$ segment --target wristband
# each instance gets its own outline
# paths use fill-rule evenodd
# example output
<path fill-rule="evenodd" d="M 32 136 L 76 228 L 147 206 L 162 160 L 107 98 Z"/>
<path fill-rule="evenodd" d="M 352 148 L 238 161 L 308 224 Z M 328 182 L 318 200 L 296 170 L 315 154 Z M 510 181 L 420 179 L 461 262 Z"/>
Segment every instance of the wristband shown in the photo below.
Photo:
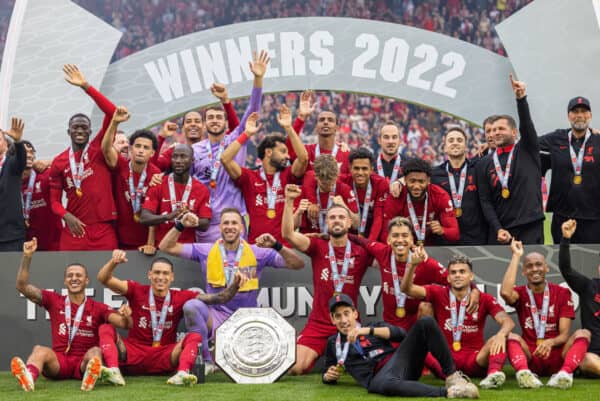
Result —
<path fill-rule="evenodd" d="M 185 228 L 185 227 L 181 221 L 179 220 L 175 220 L 174 223 L 174 228 L 180 232 L 182 232 Z"/>
<path fill-rule="evenodd" d="M 369 334 L 370 336 L 374 336 L 374 327 L 370 327 Z"/>
<path fill-rule="evenodd" d="M 282 243 L 281 243 L 278 241 L 276 241 L 274 245 L 271 247 L 278 252 L 280 252 L 283 247 Z"/>
<path fill-rule="evenodd" d="M 237 138 L 237 142 L 241 143 L 240 144 L 240 145 L 244 145 L 247 142 L 248 138 L 247 134 L 244 132 Z"/>

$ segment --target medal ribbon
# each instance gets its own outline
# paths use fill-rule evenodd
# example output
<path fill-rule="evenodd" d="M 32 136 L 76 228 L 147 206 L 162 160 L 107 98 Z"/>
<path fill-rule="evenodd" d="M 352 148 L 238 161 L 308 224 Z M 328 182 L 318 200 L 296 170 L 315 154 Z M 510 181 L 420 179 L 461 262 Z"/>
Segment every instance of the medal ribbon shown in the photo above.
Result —
<path fill-rule="evenodd" d="M 398 153 L 393 168 L 392 176 L 389 179 L 390 182 L 394 182 L 397 178 L 399 174 L 401 159 L 400 153 Z M 377 167 L 378 175 L 385 178 L 385 174 L 382 163 L 382 157 L 381 152 L 379 156 L 377 159 Z"/>
<path fill-rule="evenodd" d="M 529 287 L 526 287 L 528 293 L 530 304 L 530 309 L 533 321 L 537 339 L 542 341 L 545 337 L 545 330 L 547 321 L 549 306 L 549 300 L 550 296 L 549 291 L 549 287 L 548 283 L 545 283 L 545 287 L 543 295 L 542 308 L 541 312 L 538 308 L 533 293 Z"/>
<path fill-rule="evenodd" d="M 273 182 L 273 186 L 269 186 L 269 184 L 264 170 L 261 165 L 260 174 L 261 177 L 266 184 L 267 204 L 267 208 L 270 210 L 275 210 L 275 205 L 277 196 L 277 192 L 281 189 L 280 177 L 280 173 L 278 170 L 274 175 Z"/>
<path fill-rule="evenodd" d="M 131 161 L 129 167 L 129 177 L 128 179 L 130 200 L 132 207 L 134 213 L 140 213 L 141 207 L 141 201 L 145 196 L 145 190 L 144 183 L 146 179 L 147 175 L 147 165 L 144 169 L 140 176 L 137 188 L 134 185 L 134 176 Z"/>
<path fill-rule="evenodd" d="M 29 178 L 27 187 L 24 195 L 25 195 L 23 202 L 23 215 L 25 220 L 29 219 L 31 208 L 31 204 L 35 181 L 36 179 L 36 173 L 32 168 Z"/>
<path fill-rule="evenodd" d="M 226 251 L 223 244 L 223 238 L 218 240 L 220 254 L 223 262 L 223 268 L 225 273 L 226 281 L 227 285 L 229 285 L 235 273 L 239 269 L 240 261 L 242 256 L 242 252 L 244 247 L 243 240 L 240 239 L 240 243 L 238 247 L 234 261 L 231 263 L 228 261 Z"/>
<path fill-rule="evenodd" d="M 224 144 L 224 140 L 221 140 L 219 144 L 218 150 L 216 155 L 213 159 L 212 147 L 210 141 L 206 141 L 206 147 L 208 155 L 209 160 L 212 164 L 212 168 L 210 180 L 216 182 L 217 175 L 221 164 L 221 155 L 225 148 Z"/>
<path fill-rule="evenodd" d="M 396 302 L 397 308 L 404 308 L 406 303 L 407 295 L 400 291 L 400 282 L 402 278 L 398 275 L 395 257 L 393 251 L 390 258 L 391 260 L 391 266 L 392 276 L 394 291 Z M 411 256 L 410 251 L 406 263 L 407 267 L 411 262 Z"/>
<path fill-rule="evenodd" d="M 160 343 L 166 319 L 168 309 L 170 305 L 171 298 L 170 291 L 167 294 L 164 300 L 162 308 L 160 314 L 160 321 L 158 321 L 157 316 L 156 309 L 156 305 L 153 293 L 151 287 L 149 290 L 149 303 L 151 318 L 153 342 Z"/>
<path fill-rule="evenodd" d="M 423 215 L 422 222 L 420 226 L 418 220 L 410 195 L 407 190 L 407 206 L 409 210 L 409 216 L 415 232 L 418 241 L 425 241 L 426 225 L 427 214 L 428 204 L 428 195 L 429 194 L 425 193 L 425 199 Z"/>
<path fill-rule="evenodd" d="M 500 181 L 503 190 L 508 188 L 508 182 L 512 160 L 513 158 L 513 154 L 515 147 L 513 147 L 510 152 L 508 156 L 506 167 L 505 171 L 502 171 L 498 156 L 497 149 L 493 154 L 493 161 L 496 173 Z"/>
<path fill-rule="evenodd" d="M 582 168 L 583 158 L 585 151 L 585 147 L 588 140 L 592 133 L 589 130 L 586 134 L 582 145 L 577 154 L 576 155 L 572 143 L 572 131 L 568 131 L 569 148 L 570 156 L 575 176 L 582 176 Z"/>
<path fill-rule="evenodd" d="M 332 244 L 329 241 L 329 258 L 332 274 L 334 285 L 334 291 L 337 293 L 341 293 L 344 285 L 344 281 L 346 276 L 348 272 L 351 255 L 351 242 L 347 241 L 344 254 L 344 258 L 342 266 L 342 272 L 340 276 L 337 265 L 337 261 Z"/>
<path fill-rule="evenodd" d="M 360 217 L 360 224 L 358 230 L 358 234 L 364 234 L 366 228 L 369 211 L 371 206 L 372 186 L 369 178 L 368 184 Z M 356 200 L 360 211 L 360 204 L 358 198 L 358 193 L 355 184 L 353 183 L 354 192 L 357 196 Z"/>
<path fill-rule="evenodd" d="M 71 302 L 68 295 L 65 298 L 65 322 L 67 327 L 68 333 L 68 343 L 67 350 L 69 350 L 80 325 L 87 298 L 84 298 L 83 304 L 79 305 L 74 321 L 71 325 Z"/>
<path fill-rule="evenodd" d="M 168 178 L 169 194 L 170 196 L 171 210 L 174 211 L 176 210 L 178 205 L 183 206 L 188 204 L 188 199 L 189 199 L 192 187 L 192 179 L 191 174 L 188 178 L 183 195 L 182 196 L 181 201 L 177 202 L 174 181 L 174 176 L 172 172 Z"/>
<path fill-rule="evenodd" d="M 460 174 L 458 192 L 457 189 L 454 174 L 450 172 L 449 167 L 449 163 L 446 164 L 446 170 L 448 175 L 450 188 L 453 202 L 455 208 L 461 208 L 467 172 L 467 163 L 465 162 Z"/>
<path fill-rule="evenodd" d="M 341 340 L 341 334 L 338 332 L 335 345 L 336 347 L 336 357 L 338 365 L 343 366 L 346 359 L 349 351 L 349 346 L 350 344 L 347 340 L 342 347 Z M 361 348 L 358 339 L 354 345 L 358 352 L 362 355 L 364 354 L 362 351 L 362 346 Z M 361 327 L 360 323 L 356 322 L 356 326 L 359 328 Z"/>
<path fill-rule="evenodd" d="M 460 309 L 457 317 L 457 307 L 456 309 L 457 301 L 455 296 L 450 289 L 449 291 L 451 319 L 453 339 L 454 342 L 460 342 L 464 325 L 464 320 L 466 312 L 466 308 L 468 301 L 470 290 L 470 288 L 464 298 L 460 302 Z"/>
<path fill-rule="evenodd" d="M 317 185 L 316 196 L 319 208 L 319 225 L 321 233 L 326 234 L 327 232 L 327 228 L 325 223 L 325 219 L 326 213 L 333 203 L 333 198 L 335 194 L 336 190 L 336 185 L 335 183 L 332 189 L 328 195 L 327 208 L 323 209 L 321 202 L 321 198 L 320 196 L 321 192 L 319 187 Z"/>
<path fill-rule="evenodd" d="M 81 156 L 80 163 L 76 163 L 75 160 L 73 148 L 72 145 L 69 149 L 69 163 L 74 185 L 77 190 L 81 190 L 81 183 L 83 178 L 85 161 L 89 158 L 87 154 L 89 146 L 89 141 L 82 151 Z"/>
<path fill-rule="evenodd" d="M 331 154 L 335 159 L 337 154 L 339 147 L 337 143 L 335 143 L 332 151 Z M 320 151 L 320 146 L 318 143 L 316 146 L 315 153 L 315 157 L 316 157 L 320 156 L 321 152 Z"/>

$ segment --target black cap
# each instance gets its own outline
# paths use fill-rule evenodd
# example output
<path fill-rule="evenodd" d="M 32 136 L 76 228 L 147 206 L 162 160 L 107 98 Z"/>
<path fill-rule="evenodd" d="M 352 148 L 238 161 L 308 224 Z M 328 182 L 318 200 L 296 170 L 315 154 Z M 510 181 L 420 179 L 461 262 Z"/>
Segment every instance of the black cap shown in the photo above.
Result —
<path fill-rule="evenodd" d="M 347 295 L 343 293 L 335 295 L 329 300 L 329 307 L 330 313 L 333 313 L 336 307 L 340 305 L 346 305 L 355 308 L 354 304 L 351 298 Z"/>
<path fill-rule="evenodd" d="M 571 99 L 568 104 L 568 112 L 572 111 L 573 108 L 578 107 L 583 107 L 590 111 L 591 111 L 591 108 L 590 103 L 588 99 L 584 97 L 576 97 L 572 99 Z"/>

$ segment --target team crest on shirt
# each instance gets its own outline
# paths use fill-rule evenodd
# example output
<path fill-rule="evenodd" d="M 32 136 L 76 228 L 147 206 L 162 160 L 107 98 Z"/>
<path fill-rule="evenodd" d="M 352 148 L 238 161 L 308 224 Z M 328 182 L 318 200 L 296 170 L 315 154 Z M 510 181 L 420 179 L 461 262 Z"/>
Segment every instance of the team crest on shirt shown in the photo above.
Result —
<path fill-rule="evenodd" d="M 322 281 L 328 281 L 329 279 L 329 268 L 324 268 L 321 273 L 320 277 Z"/>
<path fill-rule="evenodd" d="M 138 327 L 143 328 L 141 329 L 146 329 L 148 326 L 148 322 L 146 318 L 147 317 L 141 317 L 138 322 Z"/>
<path fill-rule="evenodd" d="M 65 323 L 61 323 L 58 328 L 58 334 L 62 336 L 66 335 L 67 331 Z"/>
<path fill-rule="evenodd" d="M 258 194 L 257 196 L 256 194 L 256 199 L 255 206 L 262 206 L 264 205 L 264 201 L 262 195 Z"/>
<path fill-rule="evenodd" d="M 92 315 L 88 315 L 86 319 L 86 323 L 90 326 L 92 325 Z"/>
<path fill-rule="evenodd" d="M 39 181 L 38 180 L 35 184 L 35 192 L 37 193 L 41 193 L 41 182 Z"/>

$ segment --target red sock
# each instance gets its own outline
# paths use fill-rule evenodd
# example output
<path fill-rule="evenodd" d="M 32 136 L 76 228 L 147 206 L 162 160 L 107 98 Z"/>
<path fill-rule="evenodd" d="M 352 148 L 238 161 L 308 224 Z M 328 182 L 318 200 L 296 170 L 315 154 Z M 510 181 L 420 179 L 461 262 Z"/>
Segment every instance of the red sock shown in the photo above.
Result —
<path fill-rule="evenodd" d="M 437 377 L 444 380 L 447 376 L 443 371 L 439 362 L 431 353 L 427 353 L 427 354 L 424 361 L 424 366 L 428 369 Z"/>
<path fill-rule="evenodd" d="M 39 376 L 39 370 L 35 365 L 31 364 L 27 364 L 26 366 L 29 371 L 31 374 L 34 382 L 36 381 Z"/>
<path fill-rule="evenodd" d="M 504 363 L 506 359 L 506 352 L 502 352 L 494 355 L 490 355 L 488 359 L 488 375 L 495 372 L 500 371 L 502 370 Z"/>
<path fill-rule="evenodd" d="M 198 344 L 202 342 L 202 336 L 197 333 L 193 333 L 189 332 L 184 338 L 182 345 L 182 351 L 179 357 L 178 370 L 181 370 L 189 372 L 193 366 L 197 353 L 198 348 Z"/>
<path fill-rule="evenodd" d="M 589 340 L 585 338 L 581 337 L 575 339 L 572 345 L 567 352 L 561 369 L 568 373 L 573 373 L 584 357 L 589 345 Z"/>
<path fill-rule="evenodd" d="M 521 346 L 520 341 L 512 339 L 507 339 L 507 351 L 510 362 L 516 372 L 523 370 L 528 369 L 527 358 L 525 353 Z"/>
<path fill-rule="evenodd" d="M 118 367 L 118 350 L 116 345 L 116 341 L 117 337 L 115 328 L 109 324 L 104 324 L 99 327 L 99 343 L 104 361 L 105 366 L 110 367 L 108 368 Z"/>

